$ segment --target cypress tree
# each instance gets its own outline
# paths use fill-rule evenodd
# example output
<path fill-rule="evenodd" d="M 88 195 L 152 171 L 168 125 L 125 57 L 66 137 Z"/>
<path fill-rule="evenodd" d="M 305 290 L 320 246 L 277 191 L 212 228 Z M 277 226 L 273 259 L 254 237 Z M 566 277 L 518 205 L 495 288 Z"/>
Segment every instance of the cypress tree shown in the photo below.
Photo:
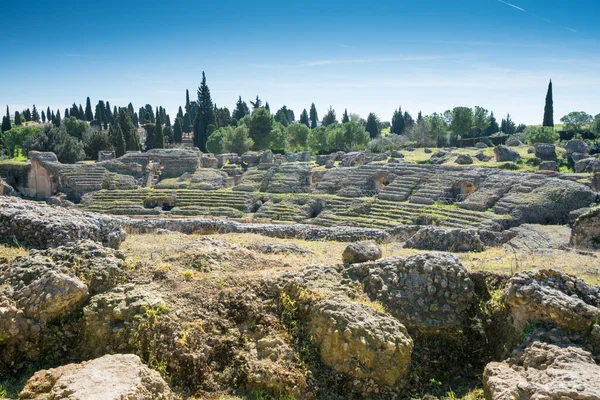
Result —
<path fill-rule="evenodd" d="M 315 129 L 317 127 L 318 117 L 317 111 L 314 103 L 312 103 L 310 109 L 310 113 L 311 129 Z"/>
<path fill-rule="evenodd" d="M 300 116 L 300 123 L 305 125 L 308 127 L 310 127 L 310 122 L 307 110 L 305 109 L 304 109 Z"/>
<path fill-rule="evenodd" d="M 25 121 L 28 122 L 32 120 L 31 112 L 29 108 L 28 108 L 24 110 L 22 115 Z"/>
<path fill-rule="evenodd" d="M 181 118 L 183 121 L 183 112 L 181 106 L 179 106 L 178 112 L 176 118 Z"/>
<path fill-rule="evenodd" d="M 42 123 L 44 123 L 45 125 L 46 120 L 46 116 L 44 110 L 42 110 L 41 115 Z"/>
<path fill-rule="evenodd" d="M 111 122 L 112 124 L 116 118 L 118 114 L 117 108 L 115 105 L 113 108 L 113 112 Z M 128 110 L 133 116 L 133 109 L 131 110 L 128 109 Z"/>
<path fill-rule="evenodd" d="M 12 127 L 10 117 L 6 116 L 4 116 L 2 122 L 2 132 L 4 132 L 9 131 Z"/>
<path fill-rule="evenodd" d="M 115 148 L 115 152 L 117 157 L 123 156 L 126 152 L 126 143 L 123 132 L 118 122 L 111 125 L 109 131 L 109 136 L 113 145 Z"/>
<path fill-rule="evenodd" d="M 86 119 L 85 114 L 83 110 L 81 103 L 78 108 L 78 118 L 81 120 L 85 121 Z"/>
<path fill-rule="evenodd" d="M 266 102 L 265 105 L 265 109 L 267 109 L 270 113 L 270 107 L 268 102 Z"/>
<path fill-rule="evenodd" d="M 402 113 L 401 107 L 399 107 L 399 109 L 394 112 L 392 119 L 390 132 L 394 134 L 400 135 L 404 133 L 405 128 L 405 124 L 404 117 Z"/>
<path fill-rule="evenodd" d="M 56 127 L 60 127 L 62 121 L 60 113 L 60 110 L 57 110 L 56 117 L 55 115 L 54 123 Z"/>
<path fill-rule="evenodd" d="M 69 118 L 70 116 L 69 110 L 67 107 L 65 110 L 65 118 Z"/>
<path fill-rule="evenodd" d="M 171 127 L 171 122 L 170 117 L 167 113 L 165 121 L 165 126 L 167 127 Z"/>
<path fill-rule="evenodd" d="M 113 118 L 112 111 L 111 106 L 110 108 L 110 104 L 107 100 L 106 105 L 105 114 L 107 122 L 112 123 Z"/>
<path fill-rule="evenodd" d="M 156 125 L 154 139 L 154 144 L 153 148 L 164 148 L 164 136 L 161 117 L 159 113 L 156 120 Z"/>
<path fill-rule="evenodd" d="M 369 134 L 371 139 L 372 139 L 376 138 L 379 134 L 379 121 L 377 117 L 374 113 L 370 113 L 367 119 L 367 123 L 366 124 L 365 129 Z"/>
<path fill-rule="evenodd" d="M 183 119 L 183 132 L 188 133 L 190 133 L 191 132 L 190 127 L 191 123 L 191 119 L 189 113 L 186 112 Z"/>
<path fill-rule="evenodd" d="M 182 134 L 183 132 L 182 123 L 183 125 L 182 118 L 177 117 L 175 121 L 174 130 L 174 137 L 173 139 L 174 143 L 178 144 L 182 142 Z"/>
<path fill-rule="evenodd" d="M 126 151 L 139 151 L 140 149 L 139 135 L 137 129 L 133 123 L 132 118 L 129 113 L 126 109 L 121 109 L 119 112 L 119 116 L 117 122 L 123 132 L 123 136 L 125 140 L 126 146 Z"/>
<path fill-rule="evenodd" d="M 548 87 L 545 103 L 544 115 L 543 122 L 543 127 L 554 127 L 554 123 L 553 118 L 554 114 L 553 105 L 553 94 L 552 81 L 550 80 Z"/>
<path fill-rule="evenodd" d="M 206 144 L 209 134 L 208 130 L 209 125 L 215 125 L 214 110 L 213 103 L 211 98 L 210 91 L 207 85 L 204 71 L 203 70 L 201 84 L 197 91 L 198 99 L 198 111 L 194 123 L 194 145 L 198 147 L 203 152 L 207 152 Z"/>
<path fill-rule="evenodd" d="M 34 103 L 32 113 L 32 120 L 35 122 L 39 123 L 40 121 L 40 116 L 38 111 Z"/>
<path fill-rule="evenodd" d="M 73 103 L 70 109 L 70 116 L 73 117 L 78 118 L 76 119 L 81 119 L 78 113 L 78 109 L 76 103 Z"/>
<path fill-rule="evenodd" d="M 88 96 L 86 102 L 85 115 L 85 119 L 89 122 L 91 122 L 94 118 L 92 111 L 90 98 Z"/>
<path fill-rule="evenodd" d="M 20 126 L 21 124 L 21 116 L 19 112 L 17 111 L 15 111 L 15 113 L 14 122 L 16 126 Z"/>
<path fill-rule="evenodd" d="M 49 106 L 48 105 L 46 112 L 46 117 L 48 121 L 49 122 L 53 122 L 52 119 L 52 114 Z"/>
<path fill-rule="evenodd" d="M 190 112 L 189 107 L 190 109 L 190 101 L 189 94 L 189 90 L 186 89 L 186 103 L 185 105 L 186 113 L 188 113 Z"/>
<path fill-rule="evenodd" d="M 6 118 L 7 116 L 10 120 L 9 106 L 7 104 L 6 111 Z"/>
<path fill-rule="evenodd" d="M 350 122 L 350 120 L 349 116 L 347 112 L 347 109 L 345 109 L 342 119 L 342 123 L 346 123 Z"/>

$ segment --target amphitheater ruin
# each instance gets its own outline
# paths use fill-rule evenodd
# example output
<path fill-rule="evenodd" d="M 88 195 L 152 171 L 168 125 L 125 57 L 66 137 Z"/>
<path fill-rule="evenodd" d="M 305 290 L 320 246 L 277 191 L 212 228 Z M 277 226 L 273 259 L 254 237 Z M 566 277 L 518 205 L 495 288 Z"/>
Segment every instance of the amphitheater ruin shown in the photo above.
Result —
<path fill-rule="evenodd" d="M 600 271 L 600 162 L 591 156 L 573 157 L 577 173 L 559 173 L 551 161 L 541 159 L 539 172 L 457 164 L 464 157 L 455 149 L 439 150 L 425 163 L 408 162 L 402 153 L 273 154 L 270 150 L 240 154 L 204 154 L 192 147 L 128 153 L 121 157 L 102 153 L 96 163 L 61 164 L 53 153 L 29 152 L 27 163 L 0 163 L 0 240 L 0 315 L 0 386 L 4 377 L 21 382 L 13 395 L 21 399 L 377 399 L 432 398 L 505 399 L 600 399 Z M 498 162 L 513 149 L 500 145 L 495 150 Z M 456 164 L 437 161 L 458 156 Z"/>

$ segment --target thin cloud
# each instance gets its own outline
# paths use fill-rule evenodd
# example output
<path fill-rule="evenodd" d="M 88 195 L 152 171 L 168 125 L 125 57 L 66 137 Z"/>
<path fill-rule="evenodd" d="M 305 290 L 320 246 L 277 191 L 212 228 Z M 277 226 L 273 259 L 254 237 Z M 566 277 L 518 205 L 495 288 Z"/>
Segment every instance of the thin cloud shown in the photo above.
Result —
<path fill-rule="evenodd" d="M 520 7 L 510 3 L 506 2 L 502 0 L 496 0 L 499 2 L 506 5 L 516 9 L 524 13 L 526 13 L 528 12 L 524 9 Z"/>
<path fill-rule="evenodd" d="M 544 17 L 527 11 L 523 8 L 511 3 L 501 0 L 497 0 L 498 2 L 518 10 L 526 14 L 530 15 L 534 17 L 542 20 L 548 23 L 552 23 L 552 21 Z M 574 29 L 567 26 L 563 27 L 571 32 L 576 33 L 578 32 Z"/>
<path fill-rule="evenodd" d="M 351 46 L 343 44 L 338 44 L 338 46 L 343 48 L 350 49 L 355 49 L 355 47 L 353 46 Z"/>
<path fill-rule="evenodd" d="M 567 26 L 566 28 L 565 26 L 566 29 L 574 33 L 577 33 L 577 30 L 574 29 Z"/>
<path fill-rule="evenodd" d="M 371 64 L 380 63 L 429 61 L 442 58 L 442 56 L 407 56 L 403 57 L 380 57 L 368 58 L 346 59 L 328 59 L 307 61 L 303 61 L 296 64 L 251 64 L 252 67 L 259 68 L 271 68 L 275 69 L 282 68 L 304 68 L 324 66 L 335 65 Z"/>

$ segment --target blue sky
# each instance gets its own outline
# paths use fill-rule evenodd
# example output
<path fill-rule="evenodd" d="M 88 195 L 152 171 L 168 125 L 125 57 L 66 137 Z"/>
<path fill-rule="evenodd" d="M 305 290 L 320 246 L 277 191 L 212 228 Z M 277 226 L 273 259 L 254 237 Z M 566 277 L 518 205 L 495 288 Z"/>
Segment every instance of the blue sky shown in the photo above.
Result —
<path fill-rule="evenodd" d="M 239 95 L 247 101 L 258 95 L 269 102 L 273 111 L 285 104 L 298 115 L 314 101 L 321 116 L 331 104 L 340 116 L 345 108 L 364 117 L 375 111 L 382 120 L 390 120 L 393 110 L 400 105 L 415 115 L 420 109 L 426 114 L 459 106 L 482 105 L 501 117 L 510 112 L 514 120 L 530 124 L 541 123 L 548 79 L 554 82 L 556 120 L 569 111 L 582 110 L 592 114 L 600 114 L 600 6 L 597 0 L 550 1 L 546 0 L 442 0 L 349 2 L 345 1 L 257 2 L 222 1 L 218 2 L 183 1 L 168 3 L 160 1 L 24 1 L 4 0 L 0 10 L 0 35 L 4 56 L 0 68 L 0 108 L 8 104 L 12 111 L 36 104 L 39 109 L 68 107 L 73 101 L 84 104 L 88 95 L 94 104 L 100 99 L 107 100 L 113 105 L 124 106 L 131 101 L 137 109 L 144 104 L 163 105 L 172 115 L 185 100 L 185 88 L 193 98 L 204 70 L 215 103 L 232 109 Z"/>

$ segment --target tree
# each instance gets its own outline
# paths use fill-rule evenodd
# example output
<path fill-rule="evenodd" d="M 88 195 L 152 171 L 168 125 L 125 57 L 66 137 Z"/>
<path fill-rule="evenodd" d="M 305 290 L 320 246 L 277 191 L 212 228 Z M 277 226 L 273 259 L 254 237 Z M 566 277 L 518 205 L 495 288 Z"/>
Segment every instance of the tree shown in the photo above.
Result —
<path fill-rule="evenodd" d="M 262 104 L 262 102 L 257 94 L 255 101 L 254 102 L 250 101 L 250 102 L 253 107 L 253 109 L 261 108 Z"/>
<path fill-rule="evenodd" d="M 557 131 L 553 127 L 537 126 L 530 126 L 525 129 L 525 136 L 527 143 L 532 145 L 536 143 L 546 143 L 553 144 L 558 141 L 560 137 Z"/>
<path fill-rule="evenodd" d="M 314 103 L 312 103 L 310 109 L 310 116 L 311 126 L 310 124 L 311 129 L 313 129 L 317 127 L 318 117 L 317 111 Z"/>
<path fill-rule="evenodd" d="M 10 116 L 9 107 L 7 104 L 6 111 L 6 117 L 10 119 Z"/>
<path fill-rule="evenodd" d="M 81 103 L 78 107 L 78 113 L 79 119 L 84 120 L 86 120 L 85 115 L 85 114 L 81 105 Z"/>
<path fill-rule="evenodd" d="M 28 108 L 24 110 L 22 116 L 26 122 L 32 121 L 32 117 L 31 112 L 29 108 Z"/>
<path fill-rule="evenodd" d="M 164 136 L 162 122 L 160 114 L 157 118 L 156 125 L 155 135 L 154 140 L 154 148 L 164 148 Z"/>
<path fill-rule="evenodd" d="M 145 151 L 148 151 L 154 148 L 156 140 L 155 135 L 156 137 L 156 124 L 154 123 L 148 122 L 150 123 L 147 123 L 143 126 L 146 133 L 145 144 Z"/>
<path fill-rule="evenodd" d="M 270 144 L 269 135 L 273 129 L 274 119 L 270 112 L 264 108 L 256 108 L 252 113 L 248 122 L 249 134 L 250 138 L 254 141 L 254 149 L 261 150 L 268 148 L 269 144 Z"/>
<path fill-rule="evenodd" d="M 231 114 L 228 108 L 226 107 L 218 108 L 215 104 L 215 115 L 216 123 L 218 127 L 228 126 L 232 124 L 232 121 Z"/>
<path fill-rule="evenodd" d="M 379 125 L 379 120 L 375 113 L 370 113 L 367 119 L 367 123 L 366 124 L 365 129 L 369 134 L 370 138 L 373 139 L 379 136 L 380 132 Z"/>
<path fill-rule="evenodd" d="M 280 123 L 284 126 L 288 126 L 289 124 L 286 113 L 283 107 L 282 108 L 278 110 L 275 114 L 274 119 L 276 122 Z"/>
<path fill-rule="evenodd" d="M 415 123 L 414 120 L 411 115 L 408 111 L 405 111 L 404 116 L 403 115 L 405 130 L 409 130 L 413 127 Z"/>
<path fill-rule="evenodd" d="M 582 111 L 576 112 L 574 111 L 562 117 L 561 120 L 565 125 L 564 130 L 572 132 L 582 132 L 585 125 L 590 125 L 593 121 L 593 117 L 590 115 Z"/>
<path fill-rule="evenodd" d="M 89 131 L 89 125 L 84 121 L 79 120 L 74 117 L 63 118 L 62 124 L 65 128 L 66 133 L 73 137 L 77 138 L 79 140 L 83 139 L 85 133 Z"/>
<path fill-rule="evenodd" d="M 328 126 L 333 124 L 337 122 L 335 110 L 334 110 L 331 105 L 330 107 L 325 115 L 322 120 L 322 125 L 324 126 Z"/>
<path fill-rule="evenodd" d="M 17 111 L 15 111 L 14 122 L 16 126 L 20 126 L 22 125 L 22 121 L 20 113 Z"/>
<path fill-rule="evenodd" d="M 422 119 L 417 123 L 408 130 L 407 129 L 407 134 L 411 140 L 417 144 L 417 146 L 421 147 L 430 146 L 436 142 L 436 138 L 432 137 L 435 135 L 433 135 L 430 123 Z"/>
<path fill-rule="evenodd" d="M 307 110 L 305 109 L 304 109 L 300 117 L 300 124 L 304 124 L 305 126 L 310 127 L 310 122 Z"/>
<path fill-rule="evenodd" d="M 109 130 L 108 134 L 104 132 L 99 131 L 93 132 L 86 132 L 83 141 L 83 145 L 87 160 L 88 158 L 93 160 L 97 159 L 99 151 L 110 151 L 114 149 L 114 148 L 111 142 L 111 135 L 117 125 L 116 124 L 112 124 Z M 122 137 L 122 131 L 121 134 Z M 123 145 L 124 148 L 124 142 Z"/>
<path fill-rule="evenodd" d="M 431 137 L 433 141 L 435 146 L 440 147 L 446 146 L 448 142 L 447 138 L 448 134 L 448 125 L 442 115 L 435 113 L 425 119 L 429 124 L 431 132 Z"/>
<path fill-rule="evenodd" d="M 94 119 L 91 106 L 91 102 L 89 97 L 88 96 L 86 102 L 85 115 L 85 119 L 89 122 L 90 122 Z"/>
<path fill-rule="evenodd" d="M 121 108 L 119 111 L 119 115 L 117 121 L 122 131 L 126 146 L 126 151 L 137 151 L 141 150 L 139 135 L 137 129 L 133 123 L 132 117 L 127 109 Z M 119 147 L 117 142 L 117 144 L 115 144 L 115 148 Z"/>
<path fill-rule="evenodd" d="M 4 116 L 2 122 L 2 132 L 6 132 L 10 130 L 11 130 L 12 126 L 11 124 L 10 117 L 6 116 Z"/>
<path fill-rule="evenodd" d="M 190 113 L 190 102 L 189 91 L 190 90 L 186 89 L 186 98 L 185 109 L 187 113 Z"/>
<path fill-rule="evenodd" d="M 122 130 L 119 122 L 110 125 L 108 135 L 115 149 L 116 156 L 119 157 L 123 156 L 126 152 L 126 140 L 124 136 L 123 130 Z M 119 113 L 118 119 L 121 120 L 121 113 Z"/>
<path fill-rule="evenodd" d="M 554 120 L 553 97 L 553 92 L 552 81 L 550 80 L 548 87 L 545 103 L 543 122 L 543 127 L 554 127 Z"/>
<path fill-rule="evenodd" d="M 55 118 L 53 122 L 56 127 L 60 127 L 62 122 L 60 111 L 61 110 L 57 110 Z"/>
<path fill-rule="evenodd" d="M 482 135 L 488 128 L 490 123 L 489 112 L 488 110 L 484 108 L 479 106 L 475 106 L 473 114 L 473 130 L 476 138 Z"/>
<path fill-rule="evenodd" d="M 370 138 L 370 135 L 365 129 L 362 125 L 356 122 L 348 122 L 341 125 L 340 128 L 343 133 L 345 150 L 359 150 L 365 148 Z"/>
<path fill-rule="evenodd" d="M 507 114 L 507 118 L 502 120 L 501 123 L 501 130 L 503 133 L 511 135 L 515 133 L 516 127 L 515 123 L 511 120 L 510 114 Z"/>
<path fill-rule="evenodd" d="M 252 149 L 254 144 L 253 140 L 249 136 L 249 130 L 247 126 L 243 125 L 234 129 L 232 128 L 230 132 L 223 137 L 223 146 L 226 151 L 230 153 L 242 154 Z"/>
<path fill-rule="evenodd" d="M 176 118 L 181 118 L 183 121 L 184 114 L 183 116 L 183 112 L 181 106 L 179 106 L 178 111 Z"/>
<path fill-rule="evenodd" d="M 500 127 L 495 117 L 493 112 L 491 112 L 489 119 L 489 123 L 485 133 L 488 136 L 492 134 L 496 133 L 500 131 Z"/>
<path fill-rule="evenodd" d="M 344 124 L 350 122 L 350 119 L 348 114 L 347 109 L 345 109 L 342 119 L 342 124 Z"/>
<path fill-rule="evenodd" d="M 405 129 L 405 125 L 404 118 L 402 112 L 401 107 L 399 107 L 398 110 L 395 110 L 392 118 L 391 125 L 390 133 L 394 134 L 401 135 L 404 133 Z"/>
<path fill-rule="evenodd" d="M 299 123 L 297 124 L 290 124 L 287 129 L 287 139 L 288 149 L 294 152 L 306 150 L 307 146 L 307 141 L 310 130 L 306 125 Z"/>
<path fill-rule="evenodd" d="M 268 101 L 267 103 L 266 101 L 265 106 L 264 108 L 270 112 L 270 107 Z"/>
<path fill-rule="evenodd" d="M 285 126 L 278 122 L 274 122 L 270 133 L 269 134 L 269 143 L 268 148 L 273 150 L 282 151 L 286 149 L 287 143 L 287 130 Z"/>
<path fill-rule="evenodd" d="M 450 125 L 452 140 L 456 140 L 459 137 L 469 137 L 473 124 L 473 112 L 471 108 L 465 107 L 455 107 L 452 111 L 452 122 Z M 451 143 L 452 146 L 455 143 Z"/>
<path fill-rule="evenodd" d="M 189 113 L 186 112 L 183 119 L 183 132 L 188 133 L 192 132 L 191 131 L 191 119 Z"/>
<path fill-rule="evenodd" d="M 182 125 L 183 123 L 182 118 L 178 117 L 175 121 L 173 132 L 174 132 L 173 142 L 177 144 L 181 143 L 182 141 L 182 137 L 183 129 Z"/>
<path fill-rule="evenodd" d="M 32 111 L 32 120 L 35 122 L 39 123 L 40 121 L 40 116 L 38 111 L 34 103 Z"/>
<path fill-rule="evenodd" d="M 590 131 L 594 134 L 595 138 L 600 138 L 600 114 L 598 114 L 595 116 Z"/>
<path fill-rule="evenodd" d="M 238 121 L 239 121 L 247 115 L 251 113 L 246 102 L 242 101 L 241 96 L 239 96 L 239 98 L 236 104 L 236 107 L 233 113 L 233 118 Z"/>
<path fill-rule="evenodd" d="M 419 123 L 423 121 L 423 119 L 422 112 L 420 111 L 418 112 L 417 123 Z"/>
<path fill-rule="evenodd" d="M 210 134 L 208 131 L 209 125 L 215 125 L 214 110 L 209 88 L 208 87 L 206 81 L 205 73 L 203 71 L 202 76 L 202 80 L 197 92 L 198 98 L 198 110 L 194 124 L 194 145 L 199 148 L 203 152 L 207 152 L 206 145 L 207 140 Z"/>
<path fill-rule="evenodd" d="M 307 141 L 309 148 L 315 153 L 322 153 L 326 152 L 329 148 L 327 142 L 327 128 L 322 126 L 314 128 L 310 132 Z"/>

